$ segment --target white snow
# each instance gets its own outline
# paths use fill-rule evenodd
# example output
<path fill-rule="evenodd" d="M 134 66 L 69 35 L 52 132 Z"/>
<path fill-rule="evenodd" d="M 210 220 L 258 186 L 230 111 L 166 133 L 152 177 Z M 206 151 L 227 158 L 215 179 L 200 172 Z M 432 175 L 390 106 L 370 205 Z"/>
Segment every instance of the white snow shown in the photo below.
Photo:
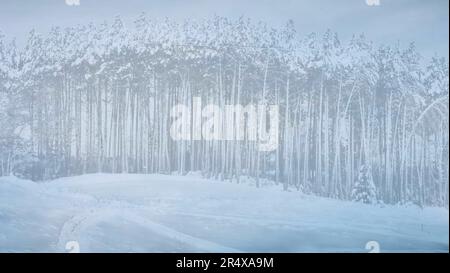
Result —
<path fill-rule="evenodd" d="M 275 186 L 268 186 L 258 189 L 249 185 L 205 180 L 194 175 L 183 176 L 123 174 L 92 174 L 75 177 L 63 178 L 44 183 L 36 183 L 12 177 L 0 177 L 0 252 L 66 252 L 65 245 L 72 240 L 78 242 L 81 252 L 366 252 L 366 242 L 377 241 L 382 252 L 449 252 L 449 211 L 444 208 L 428 208 L 367 205 L 306 195 L 296 191 L 286 192 Z"/>

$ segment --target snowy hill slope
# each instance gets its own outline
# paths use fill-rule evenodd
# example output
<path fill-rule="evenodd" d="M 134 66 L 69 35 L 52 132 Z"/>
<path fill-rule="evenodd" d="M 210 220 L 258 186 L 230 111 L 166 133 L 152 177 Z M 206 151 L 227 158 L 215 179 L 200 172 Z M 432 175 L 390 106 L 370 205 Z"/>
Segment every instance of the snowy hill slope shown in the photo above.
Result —
<path fill-rule="evenodd" d="M 305 195 L 298 192 L 286 192 L 271 187 L 258 189 L 244 184 L 210 181 L 193 176 L 140 175 L 122 174 L 94 174 L 60 179 L 39 184 L 13 177 L 0 177 L 0 252 L 65 252 L 66 242 L 78 241 L 81 252 L 335 252 L 367 252 L 365 246 L 368 241 L 378 241 L 381 251 L 434 252 L 449 252 L 449 211 L 442 208 L 428 208 L 385 206 L 372 206 Z"/>

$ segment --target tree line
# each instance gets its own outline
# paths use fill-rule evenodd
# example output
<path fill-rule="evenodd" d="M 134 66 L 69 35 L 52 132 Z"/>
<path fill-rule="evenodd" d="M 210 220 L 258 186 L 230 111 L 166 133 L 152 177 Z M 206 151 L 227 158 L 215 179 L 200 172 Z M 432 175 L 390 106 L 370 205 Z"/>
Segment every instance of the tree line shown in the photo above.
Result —
<path fill-rule="evenodd" d="M 258 187 L 267 179 L 281 185 L 285 188 L 340 199 L 350 199 L 361 169 L 370 172 L 377 200 L 386 203 L 414 203 L 419 205 L 448 206 L 449 195 L 448 60 L 436 56 L 426 61 L 412 44 L 406 47 L 383 45 L 377 46 L 362 35 L 356 35 L 344 44 L 333 31 L 299 37 L 291 20 L 282 28 L 272 28 L 263 23 L 243 18 L 235 20 L 219 17 L 201 21 L 174 22 L 169 20 L 153 20 L 143 14 L 128 28 L 118 17 L 110 23 L 81 25 L 67 28 L 54 27 L 46 36 L 30 31 L 26 44 L 22 48 L 0 34 L 0 175 L 12 174 L 36 180 L 47 180 L 57 177 L 96 172 L 109 172 L 185 174 L 196 171 L 209 178 L 240 182 L 243 176 L 253 179 Z M 175 141 L 168 136 L 172 120 L 169 112 L 176 103 L 192 106 L 194 96 L 205 102 L 220 105 L 275 104 L 280 106 L 279 147 L 273 151 L 260 151 L 254 141 L 201 140 Z"/>

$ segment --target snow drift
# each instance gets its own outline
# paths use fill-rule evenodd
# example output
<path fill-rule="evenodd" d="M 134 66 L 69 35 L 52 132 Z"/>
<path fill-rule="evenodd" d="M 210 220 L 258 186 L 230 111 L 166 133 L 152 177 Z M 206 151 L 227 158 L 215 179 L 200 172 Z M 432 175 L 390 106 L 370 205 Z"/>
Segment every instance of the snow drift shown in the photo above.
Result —
<path fill-rule="evenodd" d="M 449 252 L 449 210 L 442 208 L 421 208 L 414 206 L 376 206 L 312 196 L 296 192 L 282 191 L 280 187 L 268 185 L 259 189 L 249 185 L 205 180 L 194 175 L 180 176 L 128 174 L 92 174 L 75 177 L 63 178 L 43 183 L 37 183 L 12 177 L 0 177 L 0 252 L 66 252 L 66 243 L 73 241 L 78 242 L 81 252 L 367 252 L 365 247 L 368 241 L 377 241 L 382 252 Z"/>

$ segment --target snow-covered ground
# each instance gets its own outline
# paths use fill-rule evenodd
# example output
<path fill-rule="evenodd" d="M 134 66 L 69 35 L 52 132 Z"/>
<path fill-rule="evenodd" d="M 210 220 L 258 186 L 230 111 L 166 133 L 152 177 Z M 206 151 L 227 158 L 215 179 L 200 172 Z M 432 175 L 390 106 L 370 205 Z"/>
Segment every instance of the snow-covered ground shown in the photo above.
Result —
<path fill-rule="evenodd" d="M 274 185 L 258 189 L 249 185 L 205 180 L 195 176 L 136 175 L 126 174 L 94 174 L 60 179 L 44 183 L 36 183 L 12 177 L 0 177 L 0 252 L 65 252 L 67 242 L 77 241 L 82 252 L 366 252 L 366 242 L 377 241 L 381 251 L 432 252 L 449 252 L 449 213 L 447 209 L 388 206 L 373 206 L 305 195 L 295 191 L 286 193 Z"/>

